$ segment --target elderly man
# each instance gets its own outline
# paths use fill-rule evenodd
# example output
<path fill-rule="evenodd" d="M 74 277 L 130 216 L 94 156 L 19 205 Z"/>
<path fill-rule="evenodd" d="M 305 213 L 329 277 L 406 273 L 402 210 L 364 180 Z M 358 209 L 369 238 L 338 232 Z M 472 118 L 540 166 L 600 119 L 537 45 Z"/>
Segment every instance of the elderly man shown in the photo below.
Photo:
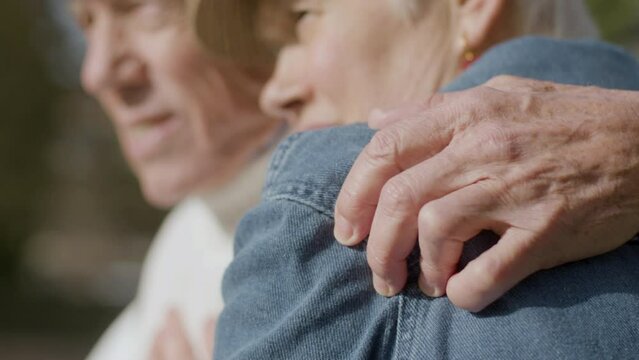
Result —
<path fill-rule="evenodd" d="M 73 0 L 72 9 L 89 43 L 81 75 L 84 88 L 97 99 L 112 119 L 125 156 L 138 179 L 145 198 L 156 207 L 169 207 L 178 204 L 162 226 L 145 262 L 137 296 L 105 334 L 89 357 L 91 359 L 210 358 L 215 320 L 222 307 L 220 288 L 222 274 L 232 255 L 232 232 L 240 215 L 258 200 L 268 149 L 281 132 L 281 123 L 267 118 L 258 109 L 258 96 L 265 78 L 269 75 L 270 63 L 265 59 L 264 67 L 236 65 L 213 58 L 202 49 L 189 22 L 189 14 L 198 6 L 197 1 L 121 0 Z"/>

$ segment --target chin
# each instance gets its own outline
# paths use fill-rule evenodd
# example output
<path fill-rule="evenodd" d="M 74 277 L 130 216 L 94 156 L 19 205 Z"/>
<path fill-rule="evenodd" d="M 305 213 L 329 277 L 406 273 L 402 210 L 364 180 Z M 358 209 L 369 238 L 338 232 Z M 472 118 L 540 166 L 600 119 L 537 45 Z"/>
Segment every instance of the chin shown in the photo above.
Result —
<path fill-rule="evenodd" d="M 152 206 L 159 209 L 166 210 L 171 208 L 181 201 L 184 197 L 171 196 L 167 196 L 167 194 L 160 194 L 155 192 L 147 191 L 143 188 L 142 189 L 143 195 L 146 201 Z"/>
<path fill-rule="evenodd" d="M 188 196 L 189 193 L 183 189 L 183 187 L 176 184 L 171 184 L 164 181 L 146 181 L 142 180 L 140 183 L 142 193 L 146 201 L 153 207 L 166 210 L 174 206 Z"/>

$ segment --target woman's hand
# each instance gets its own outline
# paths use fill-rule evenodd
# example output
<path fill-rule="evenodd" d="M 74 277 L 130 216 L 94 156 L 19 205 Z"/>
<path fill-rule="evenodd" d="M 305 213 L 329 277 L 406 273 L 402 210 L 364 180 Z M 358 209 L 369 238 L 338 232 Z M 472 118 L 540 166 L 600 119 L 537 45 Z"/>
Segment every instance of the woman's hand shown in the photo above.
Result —
<path fill-rule="evenodd" d="M 201 360 L 213 358 L 213 345 L 216 321 L 213 317 L 206 321 L 203 331 L 203 336 L 202 340 L 206 348 L 206 354 L 198 354 L 196 347 L 192 345 L 184 325 L 181 315 L 177 309 L 173 308 L 167 312 L 162 326 L 157 333 L 152 344 L 148 357 L 149 360 L 169 360 L 173 359 L 190 360 Z"/>
<path fill-rule="evenodd" d="M 498 77 L 482 86 L 464 92 L 433 95 L 426 103 L 372 115 L 369 125 L 381 128 L 356 161 L 337 201 L 335 237 L 344 245 L 356 245 L 368 235 L 368 261 L 373 271 L 375 288 L 381 295 L 392 296 L 402 291 L 407 277 L 406 259 L 418 241 L 421 251 L 420 288 L 429 296 L 447 295 L 455 305 L 473 311 L 481 310 L 529 275 L 537 271 L 608 252 L 624 244 L 639 231 L 639 93 L 562 85 L 511 77 Z M 489 229 L 502 236 L 500 241 L 456 274 L 463 244 L 484 229 Z"/>

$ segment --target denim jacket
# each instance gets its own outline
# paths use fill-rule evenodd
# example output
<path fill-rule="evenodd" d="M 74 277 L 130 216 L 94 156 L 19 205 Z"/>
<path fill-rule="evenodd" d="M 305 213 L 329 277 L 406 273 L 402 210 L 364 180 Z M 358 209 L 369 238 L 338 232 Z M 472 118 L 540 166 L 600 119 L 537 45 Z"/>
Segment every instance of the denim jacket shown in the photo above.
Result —
<path fill-rule="evenodd" d="M 281 144 L 273 157 L 261 204 L 244 217 L 236 234 L 235 257 L 224 278 L 223 291 L 226 307 L 218 323 L 214 355 L 219 359 L 437 359 L 441 358 L 506 359 L 578 359 L 633 358 L 639 355 L 639 243 L 630 243 L 611 253 L 535 274 L 520 284 L 480 314 L 473 314 L 456 308 L 445 298 L 432 299 L 421 295 L 415 283 L 418 267 L 414 259 L 409 264 L 411 276 L 405 290 L 399 296 L 384 298 L 374 292 L 363 245 L 350 248 L 339 245 L 333 237 L 333 208 L 341 186 L 355 158 L 375 133 L 363 124 L 294 134 Z M 639 66 L 632 57 L 613 47 L 595 42 L 566 42 L 537 38 L 524 38 L 498 47 L 488 53 L 446 90 L 457 90 L 483 83 L 495 75 L 505 73 L 576 84 L 591 84 L 616 88 L 639 89 Z M 464 261 L 497 241 L 496 236 L 483 233 L 472 241 Z"/>

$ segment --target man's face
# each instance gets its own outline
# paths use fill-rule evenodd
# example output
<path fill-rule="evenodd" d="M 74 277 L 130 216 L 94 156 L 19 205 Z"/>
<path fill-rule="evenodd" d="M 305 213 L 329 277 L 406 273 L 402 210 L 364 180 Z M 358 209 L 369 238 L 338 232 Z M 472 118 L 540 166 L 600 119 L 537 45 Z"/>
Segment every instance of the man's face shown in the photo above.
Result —
<path fill-rule="evenodd" d="M 74 10 L 87 39 L 88 47 L 82 70 L 82 82 L 85 89 L 99 100 L 112 119 L 126 158 L 138 177 L 147 200 L 158 206 L 170 206 L 189 194 L 208 189 L 229 180 L 273 134 L 278 124 L 262 115 L 258 110 L 257 101 L 262 82 L 258 75 L 251 76 L 231 64 L 211 59 L 200 47 L 185 18 L 183 0 L 74 0 Z"/>

